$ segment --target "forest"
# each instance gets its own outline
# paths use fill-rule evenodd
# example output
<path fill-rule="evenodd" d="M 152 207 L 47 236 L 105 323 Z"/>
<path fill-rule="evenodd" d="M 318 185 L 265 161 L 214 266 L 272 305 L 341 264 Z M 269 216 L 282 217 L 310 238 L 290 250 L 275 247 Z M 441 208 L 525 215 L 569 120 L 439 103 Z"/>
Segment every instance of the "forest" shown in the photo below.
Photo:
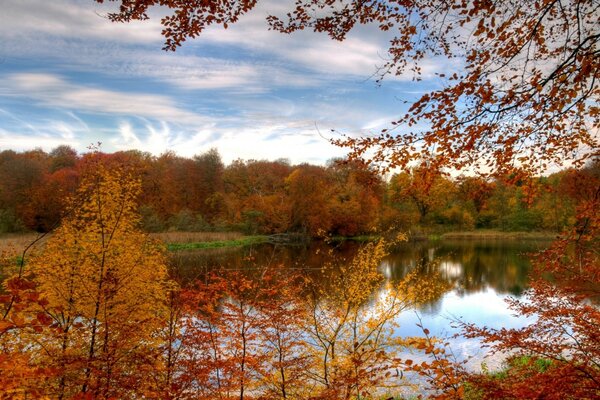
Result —
<path fill-rule="evenodd" d="M 189 159 L 168 152 L 156 157 L 136 150 L 101 155 L 107 164 L 129 170 L 141 179 L 141 194 L 138 202 L 142 229 L 147 232 L 176 231 L 238 231 L 246 234 L 301 233 L 311 236 L 356 236 L 394 229 L 415 234 L 490 229 L 505 231 L 544 231 L 558 233 L 575 222 L 575 211 L 579 204 L 592 198 L 600 180 L 600 162 L 594 161 L 580 169 L 570 168 L 544 176 L 521 178 L 506 176 L 487 178 L 480 176 L 452 176 L 423 164 L 404 172 L 389 174 L 387 178 L 360 162 L 333 160 L 326 166 L 305 164 L 292 165 L 285 160 L 237 160 L 226 166 L 217 150 L 212 150 Z M 47 232 L 59 224 L 63 210 L 79 184 L 82 172 L 92 153 L 80 154 L 68 146 L 60 146 L 47 153 L 41 150 L 18 152 L 7 150 L 0 152 L 0 232 L 38 231 Z"/>

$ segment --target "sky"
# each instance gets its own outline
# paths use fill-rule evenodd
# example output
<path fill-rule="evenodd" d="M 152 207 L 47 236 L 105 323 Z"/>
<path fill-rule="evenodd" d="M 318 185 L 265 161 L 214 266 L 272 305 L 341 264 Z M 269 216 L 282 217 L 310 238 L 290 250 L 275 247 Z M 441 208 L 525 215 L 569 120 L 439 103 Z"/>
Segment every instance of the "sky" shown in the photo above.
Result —
<path fill-rule="evenodd" d="M 343 42 L 335 42 L 325 35 L 305 31 L 290 35 L 269 31 L 265 17 L 270 13 L 282 16 L 294 3 L 286 0 L 268 0 L 227 29 L 212 26 L 198 38 L 188 41 L 174 53 L 161 50 L 164 40 L 161 36 L 160 13 L 153 13 L 150 20 L 125 24 L 112 23 L 106 17 L 107 12 L 116 9 L 116 3 L 99 5 L 91 0 L 4 0 L 0 17 L 0 149 L 27 150 L 39 147 L 46 151 L 65 143 L 82 152 L 98 141 L 106 152 L 135 149 L 158 155 L 170 150 L 186 158 L 217 148 L 226 164 L 236 159 L 287 159 L 293 163 L 325 164 L 331 158 L 343 156 L 346 151 L 330 144 L 327 139 L 342 133 L 354 136 L 373 135 L 407 110 L 404 101 L 414 101 L 424 92 L 436 87 L 435 74 L 448 66 L 425 59 L 421 83 L 414 82 L 411 75 L 389 76 L 378 86 L 373 75 L 386 59 L 390 33 L 379 32 L 375 27 L 359 27 Z"/>

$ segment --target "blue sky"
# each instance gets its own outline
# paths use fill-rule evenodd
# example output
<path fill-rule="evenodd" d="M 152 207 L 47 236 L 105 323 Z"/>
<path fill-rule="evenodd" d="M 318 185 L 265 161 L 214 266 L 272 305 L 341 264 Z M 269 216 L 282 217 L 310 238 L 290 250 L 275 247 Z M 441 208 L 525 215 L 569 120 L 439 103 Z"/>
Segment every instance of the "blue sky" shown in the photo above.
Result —
<path fill-rule="evenodd" d="M 342 156 L 345 151 L 329 144 L 323 136 L 329 137 L 331 128 L 351 135 L 367 135 L 378 131 L 407 109 L 402 100 L 415 100 L 423 91 L 436 87 L 435 72 L 442 72 L 448 65 L 427 60 L 423 65 L 423 82 L 415 83 L 410 75 L 388 77 L 379 87 L 371 77 L 384 62 L 390 35 L 369 27 L 360 27 L 341 43 L 331 41 L 327 36 L 308 32 L 290 35 L 269 31 L 264 18 L 270 12 L 281 16 L 294 2 L 269 0 L 226 30 L 213 26 L 197 39 L 187 42 L 175 53 L 163 51 L 159 14 L 150 20 L 123 25 L 112 23 L 103 17 L 115 4 L 100 5 L 90 0 L 9 0 L 3 3 L 0 26 L 0 149 L 25 150 L 40 147 L 48 151 L 60 144 L 68 144 L 81 151 L 100 140 L 104 151 L 138 149 L 158 155 L 166 151 L 174 151 L 183 156 L 192 156 L 216 147 L 226 163 L 234 159 L 268 159 L 287 158 L 292 162 L 325 163 L 329 158 Z"/>

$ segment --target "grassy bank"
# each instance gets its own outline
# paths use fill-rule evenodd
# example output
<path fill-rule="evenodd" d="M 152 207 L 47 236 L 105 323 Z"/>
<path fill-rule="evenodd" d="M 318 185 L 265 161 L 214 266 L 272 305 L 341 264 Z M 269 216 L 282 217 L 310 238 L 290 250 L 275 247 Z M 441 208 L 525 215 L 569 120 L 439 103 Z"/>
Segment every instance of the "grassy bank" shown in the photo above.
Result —
<path fill-rule="evenodd" d="M 362 242 L 370 242 L 378 240 L 381 236 L 379 235 L 361 235 L 357 236 L 334 236 L 327 238 L 327 242 L 328 241 L 336 243 L 347 241 Z"/>
<path fill-rule="evenodd" d="M 240 236 L 239 238 L 227 240 L 200 241 L 196 242 L 166 242 L 167 249 L 171 251 L 197 249 L 206 249 L 228 247 L 239 247 L 268 242 L 269 236 Z"/>
<path fill-rule="evenodd" d="M 229 247 L 237 247 L 268 242 L 286 244 L 294 243 L 294 239 L 290 241 L 282 240 L 274 240 L 281 236 L 284 240 L 287 236 L 294 238 L 294 234 L 269 235 L 255 235 L 247 236 L 237 232 L 163 232 L 150 234 L 150 236 L 166 244 L 168 249 L 172 251 L 187 249 L 203 249 Z M 551 240 L 556 238 L 557 234 L 550 232 L 512 232 L 489 230 L 474 230 L 475 231 L 434 232 L 415 232 L 409 233 L 409 240 L 415 241 L 424 240 L 435 241 L 442 240 Z M 21 233 L 19 234 L 0 234 L 0 253 L 5 252 L 18 254 L 39 236 L 34 233 Z M 339 236 L 333 236 L 327 239 L 334 244 L 346 241 L 361 242 L 368 242 L 377 240 L 381 236 L 375 235 L 362 235 L 353 237 Z M 41 240 L 31 251 L 34 252 L 42 248 L 45 240 Z"/>
<path fill-rule="evenodd" d="M 0 254 L 6 253 L 9 254 L 21 254 L 23 250 L 37 239 L 40 235 L 36 233 L 7 233 L 3 234 L 0 234 Z M 42 249 L 47 237 L 35 243 L 35 245 L 29 251 L 31 253 Z"/>
<path fill-rule="evenodd" d="M 208 242 L 227 241 L 238 240 L 244 237 L 243 233 L 235 232 L 192 232 L 170 231 L 169 232 L 151 233 L 150 236 L 155 239 L 167 244 L 176 243 L 189 243 Z"/>
<path fill-rule="evenodd" d="M 425 231 L 407 232 L 408 237 L 408 241 L 432 241 L 455 240 L 548 240 L 552 240 L 556 238 L 558 234 L 551 232 L 536 231 L 530 232 L 516 232 L 489 230 L 458 231 L 444 232 L 423 230 Z M 347 237 L 341 236 L 334 236 L 327 240 L 335 243 L 346 241 L 365 242 L 375 241 L 381 237 L 380 235 L 362 235 L 360 236 Z"/>

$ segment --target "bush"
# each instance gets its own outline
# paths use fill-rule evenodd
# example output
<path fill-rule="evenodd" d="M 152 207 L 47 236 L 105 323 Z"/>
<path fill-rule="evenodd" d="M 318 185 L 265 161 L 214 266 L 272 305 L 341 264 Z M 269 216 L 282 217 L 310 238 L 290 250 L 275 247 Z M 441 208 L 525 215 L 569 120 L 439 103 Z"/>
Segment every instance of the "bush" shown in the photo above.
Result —
<path fill-rule="evenodd" d="M 141 228 L 146 232 L 154 233 L 156 232 L 160 232 L 165 230 L 165 225 L 160 217 L 152 207 L 146 206 L 141 206 L 139 210 L 141 217 Z"/>
<path fill-rule="evenodd" d="M 449 208 L 444 210 L 436 216 L 437 222 L 443 225 L 449 225 L 458 227 L 460 229 L 468 230 L 473 229 L 475 225 L 475 221 L 473 217 L 469 211 L 463 210 L 459 205 L 454 205 Z"/>
<path fill-rule="evenodd" d="M 19 218 L 10 210 L 0 210 L 0 233 L 7 233 L 22 232 L 26 230 L 25 226 L 23 224 Z"/>
<path fill-rule="evenodd" d="M 208 231 L 212 230 L 210 225 L 204 220 L 201 214 L 194 214 L 190 209 L 184 209 L 169 219 L 169 226 L 170 230 L 192 232 L 197 232 Z"/>
<path fill-rule="evenodd" d="M 516 231 L 529 231 L 541 228 L 543 220 L 542 214 L 537 210 L 530 210 L 520 209 L 510 215 L 508 221 L 508 226 L 509 230 Z"/>

